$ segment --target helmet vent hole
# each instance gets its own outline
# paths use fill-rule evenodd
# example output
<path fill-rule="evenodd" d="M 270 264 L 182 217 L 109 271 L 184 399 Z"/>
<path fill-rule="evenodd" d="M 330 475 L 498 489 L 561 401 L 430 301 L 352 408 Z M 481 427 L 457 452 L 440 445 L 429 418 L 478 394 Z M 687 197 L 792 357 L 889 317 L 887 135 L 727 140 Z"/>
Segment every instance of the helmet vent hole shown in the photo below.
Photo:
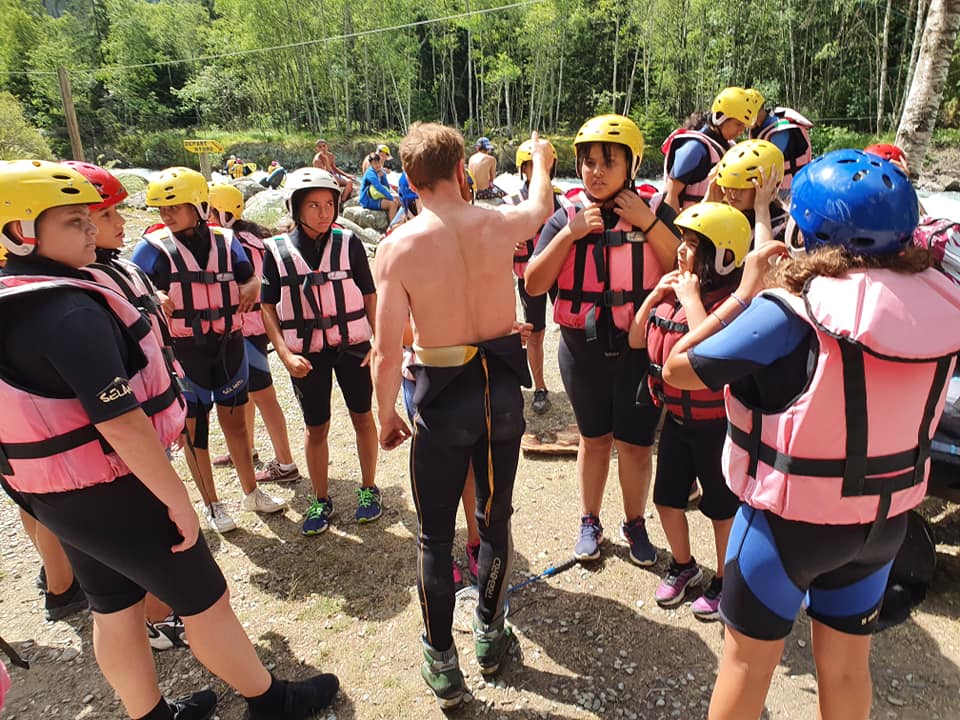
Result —
<path fill-rule="evenodd" d="M 68 181 L 72 179 L 71 176 L 64 174 L 60 173 L 56 173 L 51 176 L 55 179 L 58 180 Z"/>
<path fill-rule="evenodd" d="M 822 231 L 815 233 L 815 237 L 819 240 L 823 242 L 828 242 L 831 240 L 830 235 Z"/>
<path fill-rule="evenodd" d="M 72 187 L 66 187 L 61 190 L 64 194 L 75 195 L 80 193 L 79 189 Z"/>
<path fill-rule="evenodd" d="M 870 163 L 873 166 L 879 168 L 881 167 L 881 163 L 880 162 L 875 160 L 871 160 Z"/>
<path fill-rule="evenodd" d="M 858 162 L 860 158 L 843 158 L 835 161 L 837 165 L 838 164 L 846 164 Z"/>
<path fill-rule="evenodd" d="M 895 186 L 892 180 L 885 172 L 882 176 L 882 180 L 884 184 L 888 189 L 891 189 Z"/>
<path fill-rule="evenodd" d="M 866 237 L 859 237 L 850 239 L 850 244 L 856 247 L 863 248 L 871 248 L 874 244 L 874 239 Z"/>
<path fill-rule="evenodd" d="M 861 180 L 865 177 L 866 173 L 865 171 L 857 171 L 852 177 L 853 182 L 857 182 Z"/>

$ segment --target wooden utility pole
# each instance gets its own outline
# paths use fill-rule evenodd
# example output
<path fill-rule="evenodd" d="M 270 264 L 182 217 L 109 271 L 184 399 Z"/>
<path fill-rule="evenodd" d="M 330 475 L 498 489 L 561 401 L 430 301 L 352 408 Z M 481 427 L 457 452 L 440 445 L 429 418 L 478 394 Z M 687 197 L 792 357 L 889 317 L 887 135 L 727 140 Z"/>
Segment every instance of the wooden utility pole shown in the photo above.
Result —
<path fill-rule="evenodd" d="M 71 85 L 67 70 L 63 67 L 58 67 L 57 72 L 60 92 L 72 150 L 73 160 L 80 161 L 85 161 L 74 104 L 72 98 Z"/>

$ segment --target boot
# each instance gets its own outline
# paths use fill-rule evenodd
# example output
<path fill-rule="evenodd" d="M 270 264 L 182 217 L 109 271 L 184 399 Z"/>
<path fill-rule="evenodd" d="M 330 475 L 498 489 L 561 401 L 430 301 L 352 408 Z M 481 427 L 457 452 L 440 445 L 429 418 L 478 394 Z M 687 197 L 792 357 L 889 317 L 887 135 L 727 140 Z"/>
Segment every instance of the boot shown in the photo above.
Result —
<path fill-rule="evenodd" d="M 492 675 L 498 672 L 502 663 L 514 641 L 514 636 L 511 628 L 506 624 L 502 611 L 490 625 L 485 625 L 478 615 L 474 617 L 473 625 L 476 656 L 483 675 Z"/>
<path fill-rule="evenodd" d="M 423 638 L 423 649 L 424 661 L 421 667 L 421 674 L 426 683 L 436 696 L 440 707 L 445 710 L 456 708 L 462 703 L 466 690 L 465 682 L 459 667 L 457 651 L 454 644 L 445 652 L 438 651 L 431 646 Z"/>

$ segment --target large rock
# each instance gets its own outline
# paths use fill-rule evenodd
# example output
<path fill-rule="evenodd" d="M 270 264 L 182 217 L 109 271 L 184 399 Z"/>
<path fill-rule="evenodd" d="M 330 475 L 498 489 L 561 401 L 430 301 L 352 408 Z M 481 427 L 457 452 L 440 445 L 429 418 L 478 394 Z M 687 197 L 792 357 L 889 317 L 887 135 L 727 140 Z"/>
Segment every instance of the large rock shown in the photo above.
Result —
<path fill-rule="evenodd" d="M 380 233 L 384 233 L 388 226 L 388 217 L 386 212 L 380 211 L 370 210 L 357 206 L 348 207 L 343 210 L 343 217 L 355 223 L 363 228 L 369 228 L 375 230 Z"/>
<path fill-rule="evenodd" d="M 140 175 L 134 173 L 119 171 L 112 171 L 112 173 L 122 184 L 128 193 L 132 194 L 145 191 L 148 183 L 146 179 Z"/>
<path fill-rule="evenodd" d="M 247 177 L 242 178 L 231 179 L 230 183 L 242 192 L 245 203 L 255 196 L 267 189 L 254 179 Z"/>
<path fill-rule="evenodd" d="M 349 230 L 355 235 L 360 238 L 364 244 L 373 245 L 377 245 L 383 237 L 382 234 L 370 228 L 365 228 L 358 225 L 354 222 L 344 216 L 340 216 L 337 221 L 342 227 Z"/>
<path fill-rule="evenodd" d="M 145 189 L 135 192 L 131 192 L 122 202 L 123 205 L 140 210 L 146 210 L 147 206 L 145 201 L 146 195 Z"/>
<path fill-rule="evenodd" d="M 261 188 L 261 192 L 254 195 L 246 202 L 243 217 L 251 222 L 255 222 L 268 228 L 276 228 L 282 219 L 287 216 L 285 200 L 285 195 L 282 191 L 265 189 Z"/>

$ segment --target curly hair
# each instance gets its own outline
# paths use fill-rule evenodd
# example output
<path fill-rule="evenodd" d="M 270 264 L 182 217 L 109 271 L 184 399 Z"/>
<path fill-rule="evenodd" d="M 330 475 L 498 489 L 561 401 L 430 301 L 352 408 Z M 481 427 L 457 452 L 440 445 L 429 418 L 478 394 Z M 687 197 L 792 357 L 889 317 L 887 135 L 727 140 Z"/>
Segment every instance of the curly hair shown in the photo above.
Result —
<path fill-rule="evenodd" d="M 785 259 L 772 268 L 767 277 L 766 286 L 783 288 L 796 295 L 800 295 L 807 281 L 814 276 L 839 277 L 851 270 L 860 269 L 885 269 L 904 274 L 917 274 L 932 266 L 932 257 L 929 251 L 923 248 L 908 246 L 898 254 L 878 256 L 854 256 L 841 246 L 826 246 L 799 257 Z"/>

